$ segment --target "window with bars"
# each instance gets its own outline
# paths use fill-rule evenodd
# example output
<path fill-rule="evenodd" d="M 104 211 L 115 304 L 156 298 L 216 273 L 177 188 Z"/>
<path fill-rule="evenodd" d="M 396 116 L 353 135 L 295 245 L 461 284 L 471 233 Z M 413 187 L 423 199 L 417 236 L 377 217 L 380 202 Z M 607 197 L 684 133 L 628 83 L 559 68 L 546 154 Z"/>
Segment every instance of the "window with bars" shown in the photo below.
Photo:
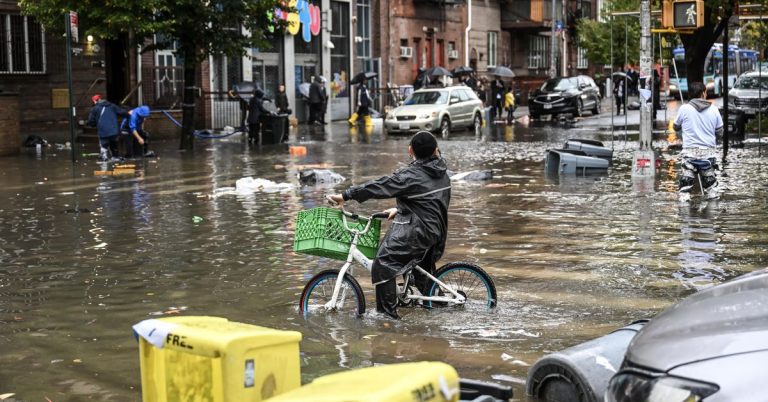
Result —
<path fill-rule="evenodd" d="M 528 57 L 528 68 L 533 69 L 548 68 L 549 60 L 548 61 L 549 53 L 549 38 L 547 37 L 536 35 L 529 36 Z"/>
<path fill-rule="evenodd" d="M 580 46 L 577 49 L 577 69 L 587 69 L 588 67 L 588 62 L 586 49 Z"/>
<path fill-rule="evenodd" d="M 497 66 L 497 32 L 488 32 L 488 46 L 487 50 L 488 54 L 488 68 Z"/>
<path fill-rule="evenodd" d="M 42 74 L 46 72 L 45 59 L 45 34 L 43 28 L 34 18 L 26 16 L 9 14 L 0 14 L 0 74 Z"/>

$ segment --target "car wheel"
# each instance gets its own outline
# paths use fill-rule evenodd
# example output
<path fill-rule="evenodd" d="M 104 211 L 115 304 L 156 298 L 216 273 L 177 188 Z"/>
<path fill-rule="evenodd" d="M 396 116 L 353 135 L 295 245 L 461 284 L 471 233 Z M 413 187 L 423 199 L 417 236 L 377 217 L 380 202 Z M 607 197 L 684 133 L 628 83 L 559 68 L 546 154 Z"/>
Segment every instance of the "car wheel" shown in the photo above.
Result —
<path fill-rule="evenodd" d="M 583 103 L 581 99 L 577 99 L 577 103 L 575 115 L 577 117 L 582 117 L 583 115 Z"/>
<path fill-rule="evenodd" d="M 598 99 L 595 101 L 595 105 L 593 111 L 592 109 L 593 115 L 599 115 L 601 110 L 601 103 L 600 99 Z"/>
<path fill-rule="evenodd" d="M 482 134 L 482 118 L 479 114 L 475 114 L 473 121 L 474 135 L 478 136 Z"/>
<path fill-rule="evenodd" d="M 450 133 L 450 122 L 449 118 L 446 116 L 442 118 L 440 126 L 440 132 L 442 139 L 447 139 Z"/>

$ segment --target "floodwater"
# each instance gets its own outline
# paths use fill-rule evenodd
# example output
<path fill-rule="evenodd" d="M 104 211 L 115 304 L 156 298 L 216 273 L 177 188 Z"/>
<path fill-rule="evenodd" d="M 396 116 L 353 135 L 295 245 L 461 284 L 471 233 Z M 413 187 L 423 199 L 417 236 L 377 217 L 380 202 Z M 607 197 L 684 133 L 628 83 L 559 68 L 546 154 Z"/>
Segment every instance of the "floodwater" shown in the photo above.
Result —
<path fill-rule="evenodd" d="M 480 183 L 454 183 L 450 215 L 450 236 L 443 261 L 464 260 L 479 264 L 491 274 L 498 290 L 498 308 L 482 315 L 446 310 L 400 309 L 404 319 L 394 323 L 371 313 L 359 320 L 327 315 L 306 319 L 298 315 L 297 302 L 303 286 L 313 274 L 340 263 L 292 253 L 292 236 L 296 212 L 319 205 L 330 187 L 298 187 L 295 173 L 304 165 L 324 163 L 349 179 L 336 190 L 388 173 L 407 160 L 407 139 L 353 134 L 334 125 L 330 133 L 303 132 L 293 139 L 308 148 L 307 157 L 291 157 L 285 145 L 250 149 L 237 139 L 198 142 L 195 152 L 181 153 L 172 144 L 154 144 L 160 158 L 139 163 L 137 174 L 125 177 L 94 177 L 95 160 L 80 160 L 73 169 L 67 151 L 51 151 L 39 158 L 33 152 L 0 161 L 0 394 L 13 391 L 20 400 L 81 401 L 140 401 L 139 351 L 130 326 L 144 319 L 180 315 L 209 315 L 257 325 L 302 332 L 302 381 L 344 369 L 408 361 L 439 360 L 452 364 L 463 377 L 513 385 L 517 400 L 523 400 L 526 371 L 540 356 L 593 338 L 641 318 L 646 318 L 697 290 L 767 265 L 766 164 L 756 149 L 733 149 L 721 181 L 725 193 L 720 202 L 677 204 L 674 156 L 666 151 L 654 185 L 632 185 L 629 168 L 634 142 L 610 141 L 610 132 L 545 125 L 528 128 L 518 125 L 497 130 L 478 141 L 469 133 L 459 133 L 439 145 L 452 170 L 493 169 L 494 180 Z M 544 150 L 571 138 L 601 139 L 615 148 L 615 164 L 606 176 L 550 178 L 543 171 Z M 216 192 L 246 176 L 296 184 L 297 188 L 279 193 L 240 195 Z M 365 214 L 392 206 L 392 202 L 370 202 L 349 207 Z M 360 268 L 355 272 L 366 289 L 368 307 L 375 305 L 368 275 Z M 666 138 L 658 138 L 655 147 L 666 149 Z"/>

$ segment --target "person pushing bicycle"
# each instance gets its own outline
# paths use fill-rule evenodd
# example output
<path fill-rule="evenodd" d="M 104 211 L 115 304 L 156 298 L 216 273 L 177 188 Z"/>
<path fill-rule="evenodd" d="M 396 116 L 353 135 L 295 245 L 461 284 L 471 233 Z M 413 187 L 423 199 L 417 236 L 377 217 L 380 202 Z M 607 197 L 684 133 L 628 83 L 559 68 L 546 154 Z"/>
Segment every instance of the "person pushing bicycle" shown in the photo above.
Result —
<path fill-rule="evenodd" d="M 340 205 L 349 200 L 361 202 L 371 199 L 396 198 L 397 207 L 386 210 L 393 223 L 384 238 L 372 266 L 372 280 L 376 290 L 377 311 L 398 320 L 396 278 L 418 265 L 429 272 L 435 272 L 435 264 L 443 254 L 447 236 L 447 216 L 451 193 L 451 184 L 445 160 L 441 157 L 435 137 L 430 132 L 420 131 L 411 138 L 407 152 L 413 160 L 406 166 L 387 176 L 351 187 L 340 194 L 330 195 L 330 199 Z M 417 287 L 422 294 L 427 294 L 429 287 L 428 278 L 414 271 Z"/>

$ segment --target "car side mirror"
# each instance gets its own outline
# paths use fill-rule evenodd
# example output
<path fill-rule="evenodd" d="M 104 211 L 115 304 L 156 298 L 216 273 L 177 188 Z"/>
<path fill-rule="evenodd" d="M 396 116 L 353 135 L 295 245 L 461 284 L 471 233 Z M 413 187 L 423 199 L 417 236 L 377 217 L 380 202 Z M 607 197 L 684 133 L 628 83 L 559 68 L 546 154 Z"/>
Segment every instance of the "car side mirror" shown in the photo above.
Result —
<path fill-rule="evenodd" d="M 451 104 L 459 103 L 460 101 L 460 99 L 455 97 L 452 97 L 450 101 Z"/>
<path fill-rule="evenodd" d="M 404 105 L 404 101 L 398 101 L 397 104 L 398 108 L 399 107 Z"/>
<path fill-rule="evenodd" d="M 583 83 L 579 85 L 579 89 L 584 89 L 590 87 L 588 86 L 590 85 L 586 84 Z"/>

